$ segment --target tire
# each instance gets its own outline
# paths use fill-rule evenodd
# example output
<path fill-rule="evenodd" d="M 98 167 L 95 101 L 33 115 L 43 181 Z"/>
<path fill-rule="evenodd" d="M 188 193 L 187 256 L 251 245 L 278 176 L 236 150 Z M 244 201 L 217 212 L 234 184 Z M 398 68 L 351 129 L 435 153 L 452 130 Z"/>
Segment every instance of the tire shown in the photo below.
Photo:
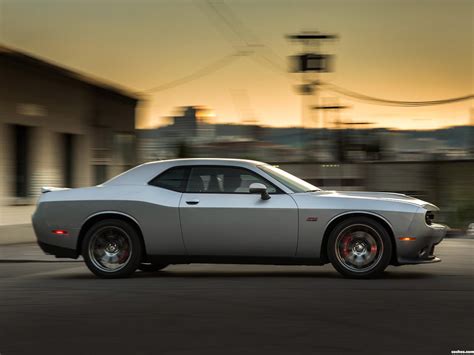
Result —
<path fill-rule="evenodd" d="M 392 253 L 392 242 L 389 234 L 385 227 L 378 222 L 368 217 L 352 217 L 343 221 L 334 228 L 330 234 L 327 246 L 327 254 L 331 263 L 335 269 L 345 277 L 352 278 L 371 278 L 379 276 L 386 268 L 390 262 Z"/>
<path fill-rule="evenodd" d="M 82 244 L 82 255 L 88 268 L 97 276 L 101 278 L 120 278 L 127 277 L 135 272 L 140 263 L 143 251 L 141 241 L 136 229 L 126 222 L 118 219 L 106 219 L 95 224 L 87 231 Z"/>
<path fill-rule="evenodd" d="M 148 263 L 141 263 L 138 265 L 138 269 L 144 272 L 154 272 L 159 271 L 167 267 L 170 264 L 166 264 Z"/>

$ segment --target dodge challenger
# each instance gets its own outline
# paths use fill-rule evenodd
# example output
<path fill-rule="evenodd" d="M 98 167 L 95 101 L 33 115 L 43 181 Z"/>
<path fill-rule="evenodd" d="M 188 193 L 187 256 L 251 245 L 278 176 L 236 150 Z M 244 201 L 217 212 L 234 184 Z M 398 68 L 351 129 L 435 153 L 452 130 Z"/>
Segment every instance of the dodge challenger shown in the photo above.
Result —
<path fill-rule="evenodd" d="M 88 268 L 98 277 L 113 278 L 129 276 L 138 269 L 145 271 L 158 271 L 171 264 L 210 263 L 295 265 L 321 265 L 329 263 L 345 277 L 366 278 L 378 276 L 390 265 L 433 263 L 441 260 L 434 255 L 434 248 L 444 238 L 447 227 L 433 221 L 438 209 L 435 205 L 403 194 L 376 192 L 352 192 L 323 190 L 274 166 L 257 161 L 230 159 L 176 159 L 143 164 L 125 172 L 98 186 L 81 188 L 44 187 L 32 219 L 39 246 L 47 253 L 60 258 L 76 258 L 82 256 Z"/>

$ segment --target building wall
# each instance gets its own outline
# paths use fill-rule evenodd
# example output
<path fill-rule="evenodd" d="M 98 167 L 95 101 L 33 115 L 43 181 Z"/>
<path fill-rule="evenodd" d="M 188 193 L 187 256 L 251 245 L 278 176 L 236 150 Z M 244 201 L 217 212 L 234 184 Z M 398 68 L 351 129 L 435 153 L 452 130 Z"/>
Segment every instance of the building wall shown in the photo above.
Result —
<path fill-rule="evenodd" d="M 103 178 L 107 179 L 129 167 L 135 163 L 134 144 L 135 107 L 136 100 L 64 75 L 61 70 L 57 71 L 36 64 L 16 60 L 0 55 L 0 139 L 0 225 L 29 223 L 41 186 L 64 186 L 67 180 L 72 188 L 96 184 L 96 166 L 100 164 L 105 166 Z M 27 174 L 29 178 L 26 196 L 18 196 L 17 192 L 15 174 L 17 162 L 15 158 L 15 125 L 28 126 L 28 139 L 21 143 L 22 147 L 28 151 Z M 123 140 L 116 137 L 126 137 L 125 141 L 132 141 L 125 151 L 129 152 L 126 158 L 116 152 L 122 151 L 119 145 Z M 69 134 L 72 142 L 72 158 L 66 161 L 66 141 Z M 72 162 L 72 173 L 68 181 L 66 168 Z"/>

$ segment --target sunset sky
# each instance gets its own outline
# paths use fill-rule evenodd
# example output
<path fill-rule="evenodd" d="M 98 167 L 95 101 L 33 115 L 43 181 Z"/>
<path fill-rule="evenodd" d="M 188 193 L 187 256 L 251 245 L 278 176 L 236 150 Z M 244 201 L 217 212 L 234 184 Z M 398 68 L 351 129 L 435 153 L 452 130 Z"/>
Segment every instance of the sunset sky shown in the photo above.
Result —
<path fill-rule="evenodd" d="M 296 54 L 302 47 L 287 40 L 285 35 L 305 30 L 316 30 L 339 35 L 339 40 L 323 45 L 325 52 L 335 55 L 335 72 L 323 75 L 322 79 L 363 94 L 395 100 L 415 101 L 434 100 L 465 95 L 473 93 L 474 0 L 322 0 L 302 1 L 281 0 L 225 1 L 225 6 L 215 5 L 218 10 L 227 9 L 243 32 L 236 34 L 206 1 L 84 0 L 0 0 L 0 43 L 12 47 L 136 92 L 142 92 L 186 76 L 238 50 L 249 50 L 241 37 L 251 39 L 255 53 L 236 58 L 227 66 L 179 86 L 147 95 L 141 110 L 139 127 L 152 127 L 164 124 L 177 106 L 203 105 L 215 111 L 214 122 L 244 123 L 253 120 L 259 124 L 275 126 L 296 126 L 301 124 L 302 98 L 295 93 L 294 85 L 299 79 L 298 74 L 284 74 L 288 56 Z M 420 108 L 400 108 L 365 104 L 324 91 L 322 97 L 350 106 L 342 115 L 342 120 L 356 122 L 367 121 L 379 126 L 401 129 L 425 129 L 470 123 L 471 102 Z"/>

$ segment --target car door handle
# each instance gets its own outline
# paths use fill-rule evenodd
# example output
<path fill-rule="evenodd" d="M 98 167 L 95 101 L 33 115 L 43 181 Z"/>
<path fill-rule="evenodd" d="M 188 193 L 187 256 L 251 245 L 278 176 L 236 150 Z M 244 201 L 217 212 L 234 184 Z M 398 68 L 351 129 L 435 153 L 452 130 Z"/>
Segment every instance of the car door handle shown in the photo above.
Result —
<path fill-rule="evenodd" d="M 200 202 L 199 201 L 198 199 L 194 199 L 192 200 L 188 200 L 187 199 L 186 204 L 191 205 L 196 205 Z"/>

